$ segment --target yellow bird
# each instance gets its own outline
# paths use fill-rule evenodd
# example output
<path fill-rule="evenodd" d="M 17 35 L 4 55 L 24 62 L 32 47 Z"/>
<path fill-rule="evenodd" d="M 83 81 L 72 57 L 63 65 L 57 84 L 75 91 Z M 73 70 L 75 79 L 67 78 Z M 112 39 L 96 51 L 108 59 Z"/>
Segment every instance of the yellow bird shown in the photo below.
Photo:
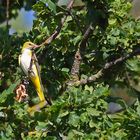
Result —
<path fill-rule="evenodd" d="M 45 98 L 43 91 L 44 93 L 44 89 L 41 81 L 39 65 L 37 59 L 35 55 L 35 53 L 33 53 L 33 49 L 37 47 L 38 47 L 38 46 L 31 42 L 25 42 L 23 45 L 21 52 L 21 55 L 19 55 L 19 64 L 23 71 L 29 78 L 32 82 L 36 90 L 40 100 L 40 103 L 28 109 L 28 112 L 33 112 L 40 109 L 41 108 L 42 108 L 46 105 L 48 104 L 48 100 L 47 102 Z"/>

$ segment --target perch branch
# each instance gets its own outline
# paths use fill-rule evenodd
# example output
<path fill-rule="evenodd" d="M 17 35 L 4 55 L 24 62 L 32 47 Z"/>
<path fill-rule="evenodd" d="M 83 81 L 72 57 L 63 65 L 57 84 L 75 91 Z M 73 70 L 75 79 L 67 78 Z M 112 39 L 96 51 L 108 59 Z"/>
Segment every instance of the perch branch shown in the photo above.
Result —
<path fill-rule="evenodd" d="M 68 14 L 65 14 L 63 18 L 61 20 L 60 24 L 56 29 L 53 34 L 49 37 L 42 43 L 39 45 L 39 47 L 43 45 L 48 45 L 57 37 L 61 30 L 67 18 Z M 67 11 L 70 11 L 73 5 L 74 1 L 75 0 L 70 0 L 67 6 Z"/>

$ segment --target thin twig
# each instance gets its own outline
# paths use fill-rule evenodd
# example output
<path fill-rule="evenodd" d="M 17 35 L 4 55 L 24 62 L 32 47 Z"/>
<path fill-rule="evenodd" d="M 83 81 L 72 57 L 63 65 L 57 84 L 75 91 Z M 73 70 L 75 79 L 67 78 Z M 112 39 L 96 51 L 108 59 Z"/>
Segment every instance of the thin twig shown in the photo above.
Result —
<path fill-rule="evenodd" d="M 82 29 L 80 25 L 81 25 L 80 21 L 78 19 L 72 12 L 73 11 L 68 11 L 69 15 L 71 15 L 71 16 L 75 22 L 77 26 L 81 32 L 83 34 L 84 34 L 84 30 Z"/>
<path fill-rule="evenodd" d="M 66 21 L 68 14 L 64 15 L 64 16 L 61 20 L 60 24 L 56 29 L 53 34 L 42 43 L 39 45 L 39 47 L 43 45 L 48 45 L 57 37 L 61 30 L 63 26 L 65 21 Z M 74 1 L 75 0 L 70 0 L 67 6 L 67 11 L 70 11 L 73 5 Z"/>
<path fill-rule="evenodd" d="M 83 36 L 83 38 L 80 44 L 80 47 L 81 49 L 85 47 L 90 34 L 92 30 L 92 22 L 88 27 L 86 31 Z"/>

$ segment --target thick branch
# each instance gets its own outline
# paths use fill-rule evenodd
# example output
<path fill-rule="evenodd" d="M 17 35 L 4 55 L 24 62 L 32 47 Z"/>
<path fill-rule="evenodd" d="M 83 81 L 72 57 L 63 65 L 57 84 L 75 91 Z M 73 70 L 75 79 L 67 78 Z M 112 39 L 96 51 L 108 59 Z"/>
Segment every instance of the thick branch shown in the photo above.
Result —
<path fill-rule="evenodd" d="M 71 71 L 71 81 L 70 82 L 74 81 L 72 82 L 74 82 L 80 79 L 78 78 L 80 77 L 78 77 L 80 69 L 81 60 L 82 60 L 81 54 L 81 50 L 86 47 L 86 44 L 90 34 L 92 30 L 91 29 L 91 24 L 90 24 L 85 32 L 83 36 L 83 38 L 80 43 L 77 50 L 75 55 L 74 60 Z"/>
<path fill-rule="evenodd" d="M 140 49 L 139 49 L 135 50 L 135 51 L 131 53 L 126 55 L 127 56 L 123 56 L 119 58 L 114 61 L 106 63 L 103 68 L 96 73 L 97 74 L 92 75 L 89 77 L 85 79 L 83 79 L 72 84 L 70 85 L 78 85 L 76 86 L 81 85 L 82 85 L 93 82 L 97 81 L 97 79 L 101 78 L 103 76 L 104 72 L 104 71 L 109 69 L 113 66 L 120 63 L 125 61 L 130 58 L 132 58 L 132 57 L 140 54 Z"/>
<path fill-rule="evenodd" d="M 78 77 L 80 68 L 81 58 L 80 50 L 78 49 L 75 55 L 73 65 L 71 71 L 71 77 L 75 82 L 76 78 L 78 80 L 80 79 Z"/>
<path fill-rule="evenodd" d="M 40 43 L 39 47 L 43 45 L 48 45 L 57 37 L 61 30 L 63 26 L 65 21 L 66 21 L 68 15 L 67 14 L 65 15 L 64 16 L 61 20 L 60 24 L 56 29 L 52 35 L 48 38 L 41 44 Z M 75 0 L 70 0 L 67 6 L 67 11 L 70 11 L 73 5 L 74 1 Z"/>

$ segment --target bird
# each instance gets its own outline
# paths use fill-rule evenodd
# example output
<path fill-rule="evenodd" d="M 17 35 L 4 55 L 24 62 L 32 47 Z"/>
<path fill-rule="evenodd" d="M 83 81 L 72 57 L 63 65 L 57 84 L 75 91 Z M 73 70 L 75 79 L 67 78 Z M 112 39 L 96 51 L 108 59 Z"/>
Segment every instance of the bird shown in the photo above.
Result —
<path fill-rule="evenodd" d="M 38 61 L 35 54 L 33 50 L 39 46 L 29 41 L 28 41 L 24 43 L 22 48 L 21 53 L 19 56 L 19 64 L 21 68 L 25 74 L 32 82 L 35 88 L 37 93 L 40 100 L 40 103 L 36 105 L 32 106 L 34 107 L 29 107 L 27 111 L 30 113 L 30 112 L 34 112 L 41 109 L 42 108 L 48 104 L 50 104 L 45 98 L 44 94 L 44 90 L 41 79 L 40 72 L 40 68 L 38 62 Z"/>

